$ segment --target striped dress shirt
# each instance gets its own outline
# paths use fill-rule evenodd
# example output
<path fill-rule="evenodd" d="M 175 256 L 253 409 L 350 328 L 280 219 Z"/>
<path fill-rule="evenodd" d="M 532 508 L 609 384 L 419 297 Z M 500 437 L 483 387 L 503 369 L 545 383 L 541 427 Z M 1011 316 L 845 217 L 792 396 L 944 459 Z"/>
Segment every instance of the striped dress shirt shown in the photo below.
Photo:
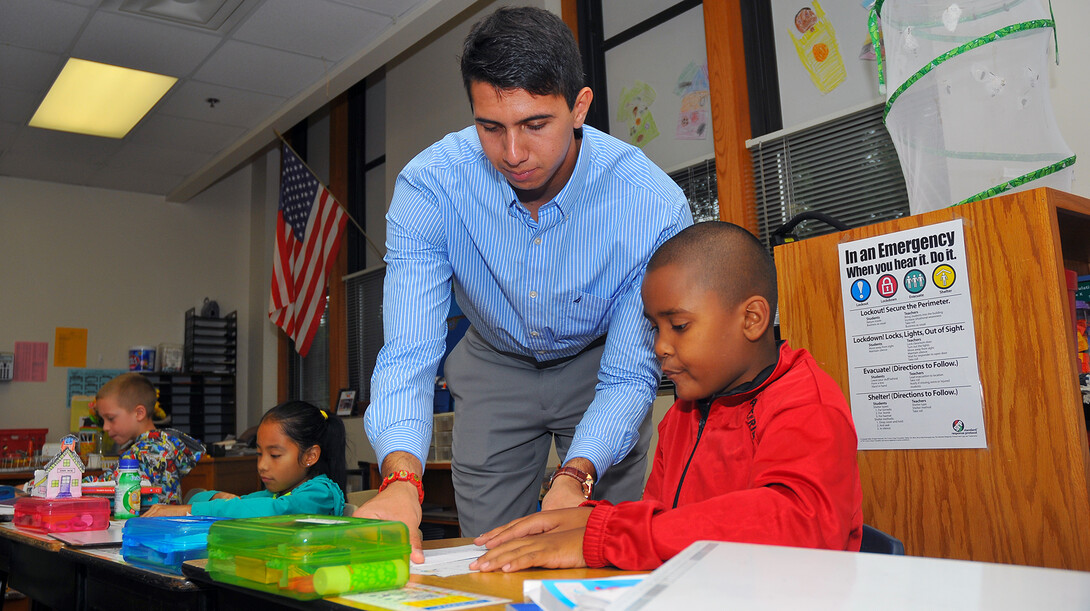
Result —
<path fill-rule="evenodd" d="M 380 462 L 392 451 L 406 451 L 425 461 L 430 443 L 435 372 L 445 349 L 446 323 L 452 293 L 469 321 L 493 348 L 545 361 L 574 355 L 600 336 L 607 336 L 594 397 L 575 433 L 567 458 L 583 457 L 593 462 L 599 477 L 626 455 L 638 439 L 638 429 L 655 395 L 661 370 L 653 352 L 651 327 L 643 316 L 640 289 L 647 261 L 657 247 L 693 221 L 682 190 L 640 151 L 586 125 L 573 175 L 553 200 L 541 206 L 535 222 L 504 178 L 485 157 L 474 126 L 449 135 L 416 156 L 399 174 L 387 219 L 387 265 L 383 299 L 384 345 L 377 358 L 365 422 L 366 432 Z"/>

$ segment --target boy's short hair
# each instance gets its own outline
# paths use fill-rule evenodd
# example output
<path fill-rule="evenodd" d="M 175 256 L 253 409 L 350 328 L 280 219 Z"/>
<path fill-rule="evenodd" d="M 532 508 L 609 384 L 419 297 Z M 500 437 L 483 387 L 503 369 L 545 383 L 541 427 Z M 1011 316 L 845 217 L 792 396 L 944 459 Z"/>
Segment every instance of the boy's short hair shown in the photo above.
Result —
<path fill-rule="evenodd" d="M 102 399 L 106 397 L 116 397 L 119 405 L 127 410 L 132 411 L 139 405 L 144 405 L 150 417 L 157 400 L 156 389 L 149 379 L 138 373 L 126 373 L 113 378 L 102 386 L 96 394 L 96 399 Z"/>
<path fill-rule="evenodd" d="M 647 273 L 672 263 L 702 275 L 702 283 L 718 292 L 727 307 L 733 306 L 752 296 L 761 296 L 767 300 L 772 312 L 776 311 L 778 297 L 775 265 L 773 259 L 760 241 L 744 228 L 731 223 L 719 221 L 710 221 L 695 224 L 683 230 L 665 242 L 652 256 L 647 267 Z"/>
<path fill-rule="evenodd" d="M 464 85 L 472 105 L 471 87 L 474 82 L 484 82 L 500 90 L 521 89 L 538 96 L 563 95 L 570 109 L 574 107 L 576 98 L 584 83 L 582 64 L 579 49 L 569 28 L 558 16 L 544 9 L 528 7 L 503 7 L 474 25 L 464 42 L 461 60 L 461 71 Z"/>

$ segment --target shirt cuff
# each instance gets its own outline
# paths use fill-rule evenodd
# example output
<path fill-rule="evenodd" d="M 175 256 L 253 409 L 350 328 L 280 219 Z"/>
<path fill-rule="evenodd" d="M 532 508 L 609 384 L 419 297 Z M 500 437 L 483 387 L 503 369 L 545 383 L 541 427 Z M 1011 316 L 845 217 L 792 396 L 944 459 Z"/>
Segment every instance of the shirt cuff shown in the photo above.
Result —
<path fill-rule="evenodd" d="M 594 507 L 586 525 L 583 542 L 583 552 L 584 560 L 589 568 L 599 568 L 608 566 L 604 552 L 606 537 L 606 526 L 616 510 L 614 506 L 607 501 L 599 501 Z"/>
<path fill-rule="evenodd" d="M 575 458 L 583 458 L 590 461 L 595 469 L 595 481 L 600 481 L 605 473 L 614 463 L 614 451 L 607 444 L 599 440 L 584 437 L 574 439 L 565 457 L 565 463 Z"/>
<path fill-rule="evenodd" d="M 405 420 L 392 424 L 374 438 L 370 440 L 375 451 L 380 468 L 387 455 L 395 451 L 403 451 L 414 455 L 419 459 L 423 468 L 426 461 L 431 440 L 431 423 L 417 420 Z"/>

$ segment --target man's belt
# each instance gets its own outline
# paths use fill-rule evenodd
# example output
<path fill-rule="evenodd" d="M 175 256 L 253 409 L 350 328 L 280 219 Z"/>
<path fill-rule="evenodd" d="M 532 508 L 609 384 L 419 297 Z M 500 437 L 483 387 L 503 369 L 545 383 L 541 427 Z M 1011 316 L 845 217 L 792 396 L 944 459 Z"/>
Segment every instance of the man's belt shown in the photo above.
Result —
<path fill-rule="evenodd" d="M 566 363 L 576 358 L 593 349 L 604 345 L 606 341 L 606 336 L 604 335 L 595 339 L 577 353 L 573 355 L 544 361 L 538 361 L 532 357 L 497 349 L 489 344 L 489 347 L 498 353 L 531 365 L 538 369 L 545 369 Z"/>

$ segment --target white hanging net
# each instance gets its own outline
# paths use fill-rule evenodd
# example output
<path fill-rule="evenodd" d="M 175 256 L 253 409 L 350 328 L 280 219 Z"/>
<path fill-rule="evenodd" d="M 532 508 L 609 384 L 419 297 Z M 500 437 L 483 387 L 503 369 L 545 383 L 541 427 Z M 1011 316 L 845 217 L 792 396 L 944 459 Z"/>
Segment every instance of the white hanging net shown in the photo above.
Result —
<path fill-rule="evenodd" d="M 1055 32 L 1051 13 L 1037 0 L 968 0 L 960 3 L 932 0 L 876 0 L 871 15 L 871 35 L 879 60 L 879 81 L 886 95 L 886 124 L 899 155 L 908 190 L 912 215 L 976 200 L 1019 189 L 1047 186 L 1069 191 L 1074 155 L 1063 139 L 1055 121 L 1048 87 L 1048 51 Z"/>

